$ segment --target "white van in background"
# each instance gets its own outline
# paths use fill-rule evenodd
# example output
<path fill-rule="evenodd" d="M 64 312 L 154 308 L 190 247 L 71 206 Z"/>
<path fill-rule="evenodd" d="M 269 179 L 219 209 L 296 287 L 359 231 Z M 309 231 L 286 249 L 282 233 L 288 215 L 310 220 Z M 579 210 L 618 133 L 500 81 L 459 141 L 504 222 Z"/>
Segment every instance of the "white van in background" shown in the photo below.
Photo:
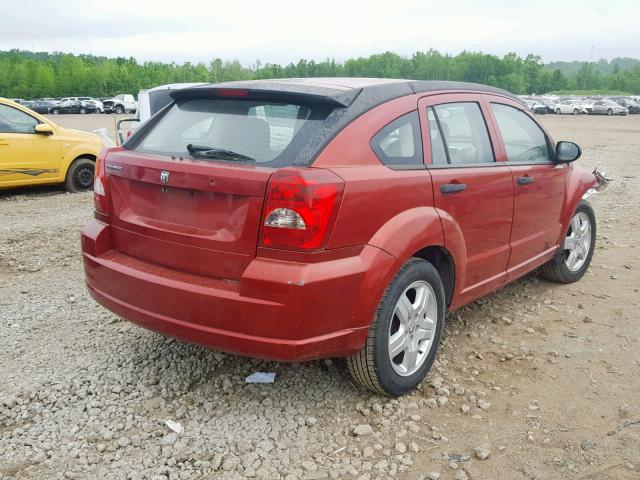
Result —
<path fill-rule="evenodd" d="M 145 122 L 163 108 L 172 102 L 170 95 L 171 91 L 206 84 L 204 83 L 176 83 L 172 84 L 167 84 L 144 90 L 139 90 L 136 113 L 136 117 L 134 118 L 120 120 L 117 125 L 117 131 L 120 144 L 126 140 L 140 124 Z M 132 122 L 136 123 L 126 132 L 122 132 L 121 124 Z"/>
<path fill-rule="evenodd" d="M 140 90 L 138 97 L 138 103 L 137 118 L 141 123 L 145 121 L 167 105 L 172 101 L 170 95 L 171 91 L 200 85 L 204 85 L 204 83 L 173 83 L 159 86 L 145 90 Z"/>

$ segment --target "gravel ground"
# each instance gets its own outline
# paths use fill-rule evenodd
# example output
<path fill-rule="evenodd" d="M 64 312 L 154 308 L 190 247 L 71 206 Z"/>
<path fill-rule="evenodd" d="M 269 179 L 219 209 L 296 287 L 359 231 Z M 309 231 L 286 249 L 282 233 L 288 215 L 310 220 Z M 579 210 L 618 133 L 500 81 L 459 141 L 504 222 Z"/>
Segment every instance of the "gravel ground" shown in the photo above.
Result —
<path fill-rule="evenodd" d="M 542 116 L 542 121 L 557 139 L 576 139 L 584 148 L 583 166 L 601 165 L 617 181 L 593 201 L 599 221 L 598 244 L 592 267 L 580 283 L 562 287 L 532 275 L 447 317 L 445 336 L 435 368 L 417 392 L 397 400 L 374 396 L 352 387 L 342 361 L 284 364 L 236 357 L 175 341 L 131 325 L 95 304 L 85 290 L 79 248 L 79 231 L 92 215 L 91 194 L 65 194 L 58 188 L 26 189 L 0 193 L 0 478 L 41 479 L 58 478 L 149 479 L 244 478 L 287 479 L 339 478 L 368 479 L 640 479 L 640 326 L 638 322 L 640 257 L 638 252 L 640 115 L 623 118 Z M 61 124 L 85 130 L 112 126 L 113 116 L 68 116 L 56 118 Z M 255 371 L 277 372 L 274 385 L 246 385 L 244 378 Z M 184 432 L 176 434 L 165 423 L 166 419 L 181 423 Z"/>

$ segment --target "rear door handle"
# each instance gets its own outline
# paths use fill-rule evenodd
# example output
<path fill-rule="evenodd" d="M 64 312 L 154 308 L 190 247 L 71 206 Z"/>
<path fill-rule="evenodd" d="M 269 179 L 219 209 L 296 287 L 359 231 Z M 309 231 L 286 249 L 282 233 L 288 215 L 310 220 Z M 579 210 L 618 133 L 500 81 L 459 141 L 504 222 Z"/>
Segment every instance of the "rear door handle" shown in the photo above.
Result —
<path fill-rule="evenodd" d="M 451 183 L 447 184 L 444 184 L 440 186 L 440 191 L 444 194 L 460 192 L 464 191 L 466 188 L 466 184 L 460 183 Z"/>
<path fill-rule="evenodd" d="M 535 180 L 533 177 L 529 176 L 521 176 L 517 178 L 517 181 L 518 185 L 526 185 L 531 184 L 535 182 Z"/>

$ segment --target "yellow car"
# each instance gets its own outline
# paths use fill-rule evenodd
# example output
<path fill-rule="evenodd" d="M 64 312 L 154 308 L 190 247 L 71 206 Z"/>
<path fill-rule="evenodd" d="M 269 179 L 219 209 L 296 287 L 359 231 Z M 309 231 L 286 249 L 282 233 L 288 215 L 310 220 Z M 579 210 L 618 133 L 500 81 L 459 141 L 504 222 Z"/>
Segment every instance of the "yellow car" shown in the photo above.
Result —
<path fill-rule="evenodd" d="M 64 183 L 66 189 L 72 193 L 92 189 L 95 160 L 103 145 L 101 140 L 97 135 L 63 128 L 18 103 L 0 97 L 0 189 L 31 185 Z"/>

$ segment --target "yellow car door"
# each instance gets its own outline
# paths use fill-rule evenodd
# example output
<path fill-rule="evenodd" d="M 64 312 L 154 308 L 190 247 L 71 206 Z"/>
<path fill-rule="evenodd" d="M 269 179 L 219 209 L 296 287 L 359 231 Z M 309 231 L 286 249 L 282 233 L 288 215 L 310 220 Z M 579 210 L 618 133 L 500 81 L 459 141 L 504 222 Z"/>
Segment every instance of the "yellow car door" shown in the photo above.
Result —
<path fill-rule="evenodd" d="M 54 139 L 53 130 L 49 129 L 47 133 L 36 133 L 36 126 L 42 122 L 26 111 L 6 103 L 0 103 L 0 188 L 32 184 L 49 183 L 57 182 L 60 175 L 60 143 Z"/>

